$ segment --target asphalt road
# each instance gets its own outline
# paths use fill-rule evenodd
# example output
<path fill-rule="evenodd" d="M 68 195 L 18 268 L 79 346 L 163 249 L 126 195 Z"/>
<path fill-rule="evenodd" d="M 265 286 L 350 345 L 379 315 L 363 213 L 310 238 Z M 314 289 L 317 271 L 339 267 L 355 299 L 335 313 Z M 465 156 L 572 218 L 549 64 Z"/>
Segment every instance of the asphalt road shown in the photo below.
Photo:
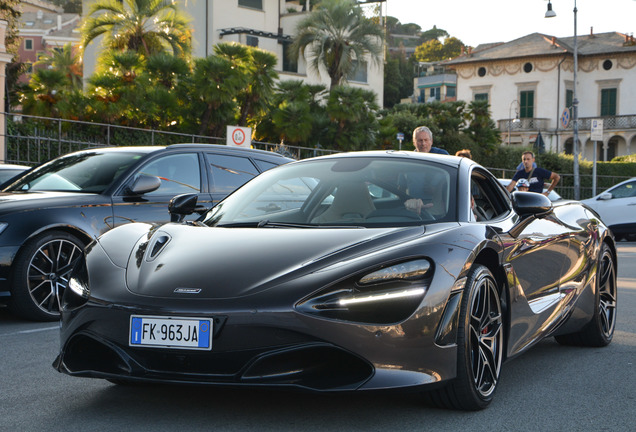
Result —
<path fill-rule="evenodd" d="M 203 430 L 226 431 L 298 430 L 309 431 L 405 431 L 634 431 L 636 417 L 636 243 L 622 242 L 619 247 L 619 292 L 618 321 L 613 343 L 605 348 L 577 348 L 560 346 L 552 339 L 543 341 L 528 352 L 504 365 L 501 382 L 492 405 L 487 410 L 471 413 L 434 409 L 423 405 L 417 394 L 392 393 L 312 394 L 278 391 L 169 386 L 122 387 L 100 380 L 74 378 L 58 373 L 50 366 L 57 353 L 59 341 L 57 323 L 34 323 L 20 320 L 0 309 L 0 431 L 192 431 Z"/>

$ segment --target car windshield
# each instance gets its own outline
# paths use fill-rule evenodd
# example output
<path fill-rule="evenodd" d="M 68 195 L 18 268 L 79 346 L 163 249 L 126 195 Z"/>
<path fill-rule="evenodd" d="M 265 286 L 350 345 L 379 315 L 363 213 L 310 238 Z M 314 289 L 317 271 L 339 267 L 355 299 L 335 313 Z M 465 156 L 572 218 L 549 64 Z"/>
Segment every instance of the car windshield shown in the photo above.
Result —
<path fill-rule="evenodd" d="M 76 153 L 54 159 L 26 175 L 7 187 L 5 191 L 23 192 L 38 191 L 55 191 L 89 193 L 101 193 L 109 187 L 124 171 L 145 154 L 138 152 L 111 152 L 85 151 L 87 152 Z"/>
<path fill-rule="evenodd" d="M 282 166 L 262 174 L 228 197 L 209 212 L 203 222 L 210 226 L 258 226 L 303 227 L 336 226 L 351 227 L 398 226 L 456 220 L 455 202 L 456 178 L 456 169 L 427 161 L 395 158 L 382 158 L 369 156 L 316 159 Z"/>

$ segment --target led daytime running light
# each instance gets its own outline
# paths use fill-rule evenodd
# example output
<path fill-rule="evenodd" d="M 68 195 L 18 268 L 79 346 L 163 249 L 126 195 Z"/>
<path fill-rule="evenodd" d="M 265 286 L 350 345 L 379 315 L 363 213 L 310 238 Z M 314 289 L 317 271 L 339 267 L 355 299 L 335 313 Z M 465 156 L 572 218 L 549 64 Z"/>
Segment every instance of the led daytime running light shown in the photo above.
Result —
<path fill-rule="evenodd" d="M 411 289 L 398 292 L 391 293 L 387 293 L 371 295 L 363 297 L 353 297 L 339 300 L 339 306 L 346 306 L 356 304 L 377 302 L 380 301 L 384 301 L 401 298 L 410 297 L 422 296 L 425 291 L 423 288 L 418 288 L 416 289 Z"/>

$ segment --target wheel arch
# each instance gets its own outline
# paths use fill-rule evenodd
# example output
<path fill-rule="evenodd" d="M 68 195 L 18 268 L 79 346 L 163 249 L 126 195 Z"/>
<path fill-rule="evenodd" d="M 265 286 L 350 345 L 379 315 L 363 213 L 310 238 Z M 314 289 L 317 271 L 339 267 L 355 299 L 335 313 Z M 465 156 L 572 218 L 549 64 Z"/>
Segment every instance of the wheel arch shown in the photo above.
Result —
<path fill-rule="evenodd" d="M 10 291 L 13 291 L 13 281 L 15 269 L 15 264 L 18 258 L 20 257 L 28 243 L 37 237 L 53 231 L 61 231 L 74 236 L 80 240 L 83 244 L 85 246 L 92 241 L 92 237 L 85 231 L 75 226 L 65 225 L 60 224 L 58 225 L 50 225 L 39 229 L 31 233 L 23 242 L 13 258 L 9 276 L 9 287 Z"/>

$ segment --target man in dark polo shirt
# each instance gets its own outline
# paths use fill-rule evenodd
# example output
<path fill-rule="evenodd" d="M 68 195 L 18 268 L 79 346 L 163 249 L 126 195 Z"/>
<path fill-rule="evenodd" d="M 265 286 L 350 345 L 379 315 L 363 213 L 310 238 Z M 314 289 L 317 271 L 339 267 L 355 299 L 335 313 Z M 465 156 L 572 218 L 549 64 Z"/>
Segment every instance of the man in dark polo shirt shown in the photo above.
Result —
<path fill-rule="evenodd" d="M 523 168 L 517 171 L 508 185 L 507 190 L 511 193 L 520 179 L 526 179 L 529 183 L 529 191 L 531 192 L 542 193 L 546 196 L 554 189 L 560 180 L 560 175 L 540 167 L 536 166 L 534 154 L 529 151 L 527 151 L 522 154 L 522 160 Z M 543 192 L 544 183 L 550 179 L 551 182 L 547 190 Z M 534 163 L 536 167 L 532 167 Z"/>

